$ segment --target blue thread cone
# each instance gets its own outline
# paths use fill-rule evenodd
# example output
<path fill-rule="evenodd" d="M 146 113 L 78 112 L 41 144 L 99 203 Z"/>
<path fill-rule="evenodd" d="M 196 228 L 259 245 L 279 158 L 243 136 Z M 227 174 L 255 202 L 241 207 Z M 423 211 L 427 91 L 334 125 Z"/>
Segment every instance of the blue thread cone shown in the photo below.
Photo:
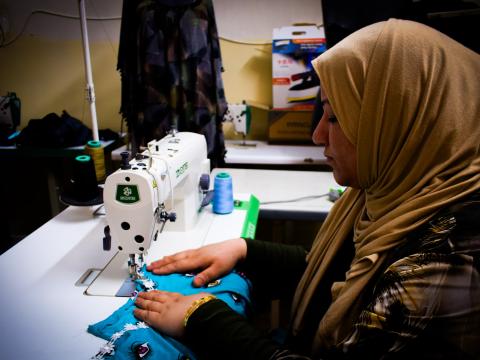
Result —
<path fill-rule="evenodd" d="M 217 214 L 230 214 L 233 210 L 234 204 L 233 200 L 232 177 L 227 173 L 223 172 L 216 175 L 214 182 L 213 212 Z"/>

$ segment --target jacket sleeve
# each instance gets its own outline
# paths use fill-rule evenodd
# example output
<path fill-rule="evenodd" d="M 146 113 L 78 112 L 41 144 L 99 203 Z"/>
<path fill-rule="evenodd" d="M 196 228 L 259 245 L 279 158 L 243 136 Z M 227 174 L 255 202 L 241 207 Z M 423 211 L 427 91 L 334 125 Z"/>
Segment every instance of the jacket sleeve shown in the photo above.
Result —
<path fill-rule="evenodd" d="M 310 360 L 310 358 L 300 355 L 295 354 L 285 349 L 268 337 L 262 334 L 256 329 L 243 317 L 231 309 L 227 304 L 222 301 L 217 299 L 209 302 L 201 306 L 190 316 L 186 330 L 186 343 L 195 353 L 199 359 L 218 360 L 222 359 L 239 360 L 253 359 L 258 360 Z"/>
<path fill-rule="evenodd" d="M 195 353 L 201 359 L 230 359 L 234 360 L 255 359 L 270 359 L 271 355 L 280 347 L 267 337 L 263 335 L 256 329 L 243 317 L 231 309 L 227 304 L 220 300 L 216 299 L 205 304 L 199 307 L 189 318 L 186 330 L 186 343 Z"/>
<path fill-rule="evenodd" d="M 301 246 L 281 244 L 257 240 L 246 240 L 247 246 L 247 255 L 246 259 L 239 269 L 245 273 L 252 283 L 254 293 L 261 291 L 263 296 L 268 299 L 283 298 L 293 294 L 300 279 L 307 265 L 306 259 L 307 251 Z"/>
<path fill-rule="evenodd" d="M 284 355 L 293 356 L 291 359 L 308 359 L 291 354 L 267 336 L 252 326 L 248 320 L 231 309 L 226 303 L 218 299 L 208 302 L 200 307 L 190 316 L 186 330 L 186 343 L 196 354 L 201 359 L 238 359 L 273 360 L 279 358 L 290 359 Z M 274 243 L 256 240 L 246 240 L 247 246 L 247 258 L 241 265 L 239 270 L 244 272 L 252 282 L 253 292 L 261 291 L 263 296 L 274 298 L 292 295 L 306 266 L 306 251 L 302 247 Z"/>

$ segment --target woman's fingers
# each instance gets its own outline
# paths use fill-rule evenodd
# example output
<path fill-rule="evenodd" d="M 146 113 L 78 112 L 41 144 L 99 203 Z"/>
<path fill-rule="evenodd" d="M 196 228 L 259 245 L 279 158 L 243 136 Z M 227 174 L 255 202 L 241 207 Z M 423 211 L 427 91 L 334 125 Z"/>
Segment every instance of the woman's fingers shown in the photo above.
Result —
<path fill-rule="evenodd" d="M 165 257 L 159 260 L 153 262 L 147 266 L 147 270 L 151 271 L 156 269 L 161 268 L 174 263 L 183 259 L 187 258 L 191 252 L 192 251 L 185 251 L 183 252 L 177 253 L 169 256 L 165 256 Z"/>
<path fill-rule="evenodd" d="M 164 302 L 168 299 L 165 294 L 155 294 L 153 291 L 148 293 L 140 293 L 137 297 L 135 304 L 137 307 L 134 311 L 134 315 L 139 319 L 145 322 L 150 325 L 154 324 L 158 321 L 161 321 L 162 315 L 165 308 Z"/>
<path fill-rule="evenodd" d="M 155 301 L 163 303 L 164 302 L 170 297 L 172 293 L 156 290 L 151 290 L 153 291 L 145 292 L 140 292 L 137 297 L 138 302 L 139 301 Z"/>
<path fill-rule="evenodd" d="M 169 308 L 164 305 L 177 299 L 182 294 L 175 293 L 156 290 L 151 290 L 153 291 L 139 293 L 135 301 L 135 305 L 139 308 L 143 310 L 154 312 L 160 314 L 167 309 Z"/>
<path fill-rule="evenodd" d="M 217 279 L 221 276 L 224 275 L 222 271 L 215 266 L 213 265 L 207 268 L 199 273 L 195 276 L 192 283 L 194 287 L 202 287 L 206 285 L 210 282 Z"/>
<path fill-rule="evenodd" d="M 155 267 L 151 270 L 153 273 L 162 275 L 174 273 L 183 273 L 200 269 L 208 265 L 208 262 L 199 258 L 187 257 L 174 262 L 173 262 L 160 266 Z"/>
<path fill-rule="evenodd" d="M 153 310 L 149 310 L 140 308 L 137 307 L 134 311 L 134 315 L 135 317 L 151 326 L 156 327 L 158 323 L 161 323 L 163 318 L 164 314 L 158 312 Z"/>
<path fill-rule="evenodd" d="M 206 267 L 210 266 L 212 261 L 210 257 L 204 254 L 200 251 L 192 250 L 194 251 L 188 251 L 176 254 L 154 262 L 147 266 L 147 270 L 152 271 L 153 273 L 162 275 L 174 273 L 184 273 L 206 268 Z"/>
<path fill-rule="evenodd" d="M 246 243 L 242 237 L 204 246 L 197 249 L 184 251 L 173 255 L 167 256 L 160 260 L 151 263 L 146 269 L 156 274 L 163 275 L 175 273 L 200 272 L 193 281 L 193 285 L 198 287 L 203 286 L 209 282 L 231 271 L 239 261 L 244 259 L 246 255 Z"/>
<path fill-rule="evenodd" d="M 202 287 L 209 282 L 210 278 L 205 274 L 205 270 L 204 272 L 197 274 L 194 278 L 192 284 L 195 287 Z"/>
<path fill-rule="evenodd" d="M 137 318 L 145 322 L 159 331 L 170 336 L 177 337 L 183 336 L 185 329 L 183 324 L 183 320 L 186 312 L 193 302 L 204 296 L 207 293 L 202 293 L 185 296 L 178 293 L 173 293 L 154 290 L 149 292 L 139 293 L 135 302 L 136 308 L 133 313 Z"/>

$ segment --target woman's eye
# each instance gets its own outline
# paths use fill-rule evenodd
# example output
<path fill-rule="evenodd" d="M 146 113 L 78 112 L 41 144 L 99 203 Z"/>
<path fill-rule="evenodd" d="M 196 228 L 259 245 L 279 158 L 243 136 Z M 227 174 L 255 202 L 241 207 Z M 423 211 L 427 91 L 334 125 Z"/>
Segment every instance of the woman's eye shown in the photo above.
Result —
<path fill-rule="evenodd" d="M 334 123 L 338 121 L 337 120 L 336 116 L 330 116 L 329 115 L 328 120 L 330 123 Z"/>

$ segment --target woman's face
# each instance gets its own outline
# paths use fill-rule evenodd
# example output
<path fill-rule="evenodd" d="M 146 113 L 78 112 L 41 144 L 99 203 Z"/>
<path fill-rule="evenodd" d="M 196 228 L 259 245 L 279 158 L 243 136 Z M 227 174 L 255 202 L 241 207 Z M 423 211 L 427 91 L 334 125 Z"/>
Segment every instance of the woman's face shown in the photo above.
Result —
<path fill-rule="evenodd" d="M 332 167 L 334 177 L 337 183 L 343 186 L 347 186 L 355 188 L 360 188 L 358 181 L 357 170 L 357 158 L 355 146 L 348 140 L 341 128 L 333 112 L 326 93 L 321 89 L 321 97 L 324 113 L 312 136 L 313 142 L 317 145 L 324 145 L 325 149 L 324 154 L 327 160 L 327 164 Z"/>

